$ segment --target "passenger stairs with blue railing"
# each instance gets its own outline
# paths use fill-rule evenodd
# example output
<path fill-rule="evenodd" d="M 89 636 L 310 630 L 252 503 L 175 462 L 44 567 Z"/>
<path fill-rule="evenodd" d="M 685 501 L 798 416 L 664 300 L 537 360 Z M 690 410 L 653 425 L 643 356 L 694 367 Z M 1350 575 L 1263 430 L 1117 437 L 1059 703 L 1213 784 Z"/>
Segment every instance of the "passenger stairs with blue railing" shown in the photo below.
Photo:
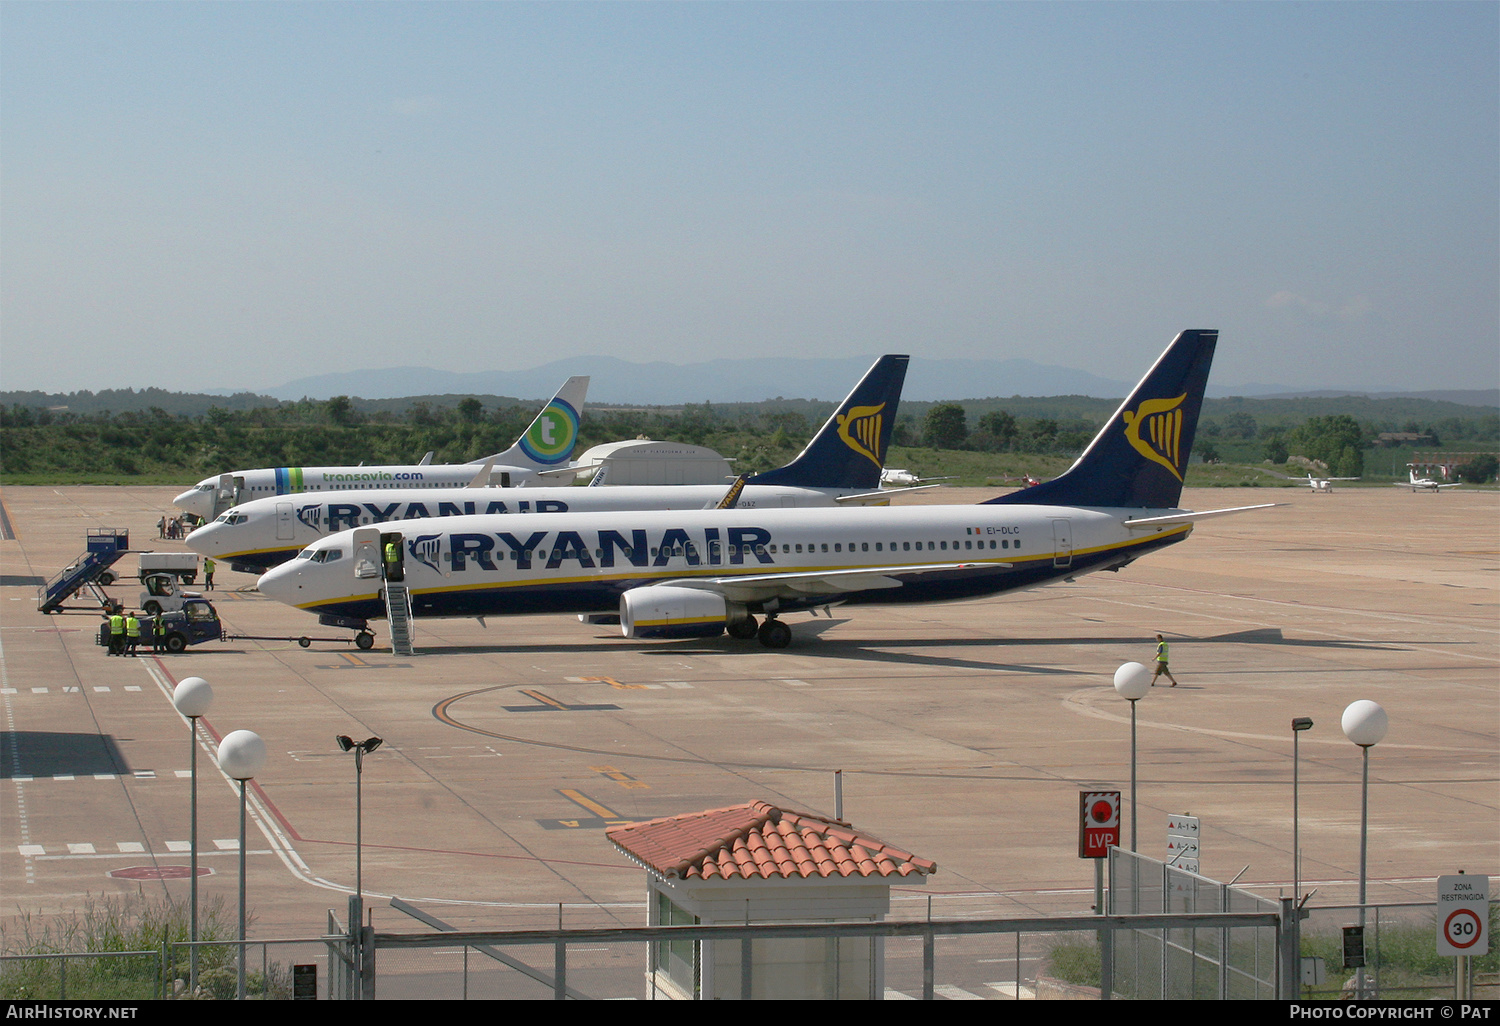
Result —
<path fill-rule="evenodd" d="M 102 590 L 102 586 L 113 583 L 119 576 L 110 568 L 130 550 L 128 530 L 105 528 L 92 528 L 87 531 L 87 549 L 83 554 L 38 589 L 37 596 L 39 611 L 49 614 L 62 610 L 64 602 L 87 589 L 105 609 L 111 608 L 113 602 Z"/>

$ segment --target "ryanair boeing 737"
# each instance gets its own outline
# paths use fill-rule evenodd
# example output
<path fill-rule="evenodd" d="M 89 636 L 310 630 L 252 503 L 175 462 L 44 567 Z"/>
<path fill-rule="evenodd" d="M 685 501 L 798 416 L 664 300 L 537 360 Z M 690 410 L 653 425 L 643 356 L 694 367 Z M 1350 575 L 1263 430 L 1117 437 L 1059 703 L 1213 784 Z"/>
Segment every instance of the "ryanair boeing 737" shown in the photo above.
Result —
<path fill-rule="evenodd" d="M 430 464 L 426 459 L 418 465 L 291 468 L 270 468 L 242 471 L 206 478 L 174 499 L 175 506 L 206 519 L 213 519 L 231 506 L 265 497 L 309 493 L 447 488 L 487 485 L 496 481 L 506 485 L 522 487 L 559 476 L 569 480 L 576 472 L 567 466 L 577 442 L 580 416 L 589 382 L 588 376 L 571 376 L 513 446 L 503 452 L 463 464 Z"/>
<path fill-rule="evenodd" d="M 547 612 L 576 613 L 593 622 L 617 622 L 630 638 L 757 637 L 769 648 L 784 648 L 792 639 L 782 615 L 835 605 L 917 603 L 980 597 L 1037 586 L 1095 571 L 1120 569 L 1143 555 L 1186 539 L 1195 521 L 1263 506 L 1196 512 L 1177 508 L 1216 341 L 1216 331 L 1186 331 L 1178 336 L 1068 471 L 1052 481 L 971 506 L 932 506 L 534 514 L 526 518 L 475 515 L 357 528 L 322 539 L 259 579 L 262 594 L 319 615 L 321 623 L 360 629 L 360 647 L 374 645 L 366 621 L 384 616 L 478 617 Z"/>
<path fill-rule="evenodd" d="M 369 495 L 343 493 L 307 497 L 273 496 L 236 505 L 188 536 L 187 545 L 201 554 L 229 564 L 235 570 L 258 573 L 285 562 L 323 536 L 358 527 L 438 516 L 641 510 L 701 510 L 729 503 L 740 510 L 889 502 L 891 491 L 881 491 L 881 470 L 893 428 L 908 361 L 905 355 L 889 355 L 879 358 L 803 451 L 784 467 L 751 477 L 731 492 L 727 484 L 587 487 L 392 489 Z"/>

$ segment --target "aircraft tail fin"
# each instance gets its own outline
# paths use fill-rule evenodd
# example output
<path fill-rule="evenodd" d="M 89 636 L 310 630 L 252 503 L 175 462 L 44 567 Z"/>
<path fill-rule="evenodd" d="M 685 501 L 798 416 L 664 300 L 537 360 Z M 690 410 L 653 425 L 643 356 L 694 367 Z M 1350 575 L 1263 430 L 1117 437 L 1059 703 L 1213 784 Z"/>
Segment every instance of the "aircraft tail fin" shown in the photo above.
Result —
<path fill-rule="evenodd" d="M 785 466 L 749 478 L 749 484 L 831 488 L 854 488 L 872 490 L 878 488 L 909 360 L 907 355 L 886 355 L 879 358 L 800 454 Z"/>
<path fill-rule="evenodd" d="M 565 463 L 572 457 L 578 439 L 580 418 L 590 380 L 589 376 L 573 376 L 567 380 L 513 446 L 503 452 L 469 462 L 478 465 L 489 459 L 503 466 L 533 467 L 539 469 L 553 468 Z"/>
<path fill-rule="evenodd" d="M 993 504 L 1028 504 L 1069 506 L 1175 508 L 1180 498 L 1217 339 L 1218 331 L 1188 330 L 1179 334 L 1067 472 L 1051 481 L 989 500 Z"/>

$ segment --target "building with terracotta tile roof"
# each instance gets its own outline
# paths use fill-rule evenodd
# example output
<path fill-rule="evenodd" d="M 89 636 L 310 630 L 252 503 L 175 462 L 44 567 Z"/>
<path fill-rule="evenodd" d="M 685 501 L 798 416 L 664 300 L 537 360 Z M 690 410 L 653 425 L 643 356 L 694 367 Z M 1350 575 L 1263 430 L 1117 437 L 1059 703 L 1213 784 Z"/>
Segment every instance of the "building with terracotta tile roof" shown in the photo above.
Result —
<path fill-rule="evenodd" d="M 877 839 L 844 822 L 757 801 L 612 828 L 606 834 L 616 847 L 648 871 L 649 923 L 653 925 L 882 921 L 889 912 L 892 885 L 921 885 L 938 869 L 935 863 Z M 752 955 L 755 998 L 870 998 L 883 994 L 883 941 L 878 938 L 756 940 Z M 740 942 L 686 941 L 654 944 L 648 974 L 654 996 L 682 998 L 738 997 L 741 978 Z"/>

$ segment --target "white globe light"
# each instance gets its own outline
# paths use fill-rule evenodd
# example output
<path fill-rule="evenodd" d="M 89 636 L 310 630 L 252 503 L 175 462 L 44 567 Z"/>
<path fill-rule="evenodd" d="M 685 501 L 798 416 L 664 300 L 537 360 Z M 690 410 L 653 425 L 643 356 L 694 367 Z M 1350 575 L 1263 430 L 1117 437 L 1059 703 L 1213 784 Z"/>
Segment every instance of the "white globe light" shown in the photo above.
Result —
<path fill-rule="evenodd" d="M 1378 744 L 1387 734 L 1389 723 L 1387 714 L 1379 704 L 1368 700 L 1360 700 L 1349 705 L 1342 714 L 1341 724 L 1343 731 L 1351 742 L 1362 747 L 1368 747 Z"/>
<path fill-rule="evenodd" d="M 264 766 L 267 756 L 267 750 L 264 741 L 254 732 L 246 730 L 236 730 L 225 736 L 220 743 L 218 750 L 218 761 L 221 769 L 233 779 L 244 780 L 255 777 Z"/>
<path fill-rule="evenodd" d="M 199 717 L 205 715 L 212 703 L 214 695 L 212 687 L 203 678 L 195 676 L 183 679 L 174 689 L 172 696 L 173 704 L 182 715 L 190 717 Z"/>
<path fill-rule="evenodd" d="M 1114 675 L 1114 688 L 1124 698 L 1133 702 L 1143 698 L 1151 688 L 1152 674 L 1148 668 L 1137 662 L 1127 662 L 1119 667 Z"/>

